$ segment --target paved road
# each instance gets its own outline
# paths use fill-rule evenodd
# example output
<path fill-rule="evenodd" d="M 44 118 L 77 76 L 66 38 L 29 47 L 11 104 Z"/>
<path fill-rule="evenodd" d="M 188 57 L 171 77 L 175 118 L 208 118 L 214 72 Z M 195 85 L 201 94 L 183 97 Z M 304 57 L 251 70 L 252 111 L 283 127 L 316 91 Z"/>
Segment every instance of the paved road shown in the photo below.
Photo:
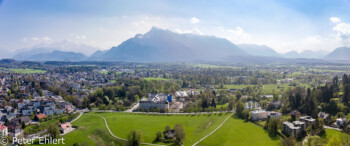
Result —
<path fill-rule="evenodd" d="M 136 104 L 131 107 L 131 108 L 124 112 L 132 112 L 139 107 L 139 102 L 136 103 Z"/>
<path fill-rule="evenodd" d="M 215 132 L 230 118 L 234 113 L 233 113 L 229 115 L 219 126 L 210 133 L 209 134 L 205 136 L 194 144 L 191 146 L 194 146 L 201 142 L 202 141 Z"/>
<path fill-rule="evenodd" d="M 341 129 L 328 126 L 325 125 L 324 128 L 327 129 L 335 129 L 333 130 L 344 131 Z"/>
<path fill-rule="evenodd" d="M 77 120 L 82 116 L 84 112 L 80 112 L 82 111 L 78 112 L 80 113 L 78 117 L 77 117 L 71 121 L 69 122 L 72 123 Z"/>

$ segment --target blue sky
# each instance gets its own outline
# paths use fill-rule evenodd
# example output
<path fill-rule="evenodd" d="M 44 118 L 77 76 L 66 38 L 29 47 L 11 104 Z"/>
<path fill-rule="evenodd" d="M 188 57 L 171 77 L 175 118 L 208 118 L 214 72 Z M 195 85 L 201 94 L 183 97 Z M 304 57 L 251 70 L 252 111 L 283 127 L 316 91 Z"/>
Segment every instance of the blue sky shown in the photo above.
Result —
<path fill-rule="evenodd" d="M 255 1 L 251 0 L 174 0 L 97 0 L 0 0 L 0 49 L 3 55 L 26 48 L 65 41 L 92 46 L 101 49 L 108 49 L 139 33 L 145 33 L 153 26 L 181 33 L 194 33 L 204 35 L 211 35 L 226 38 L 236 44 L 251 43 L 268 46 L 282 53 L 293 50 L 300 52 L 304 50 L 329 51 L 341 46 L 350 46 L 350 0 L 278 0 L 274 1 L 266 0 Z"/>

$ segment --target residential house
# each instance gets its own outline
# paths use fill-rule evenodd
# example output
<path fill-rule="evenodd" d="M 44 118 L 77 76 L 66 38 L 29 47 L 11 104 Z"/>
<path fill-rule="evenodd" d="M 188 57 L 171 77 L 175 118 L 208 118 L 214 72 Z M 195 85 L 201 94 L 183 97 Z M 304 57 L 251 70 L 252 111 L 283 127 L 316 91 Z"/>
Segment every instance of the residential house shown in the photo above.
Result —
<path fill-rule="evenodd" d="M 165 137 L 165 138 L 169 139 L 173 139 L 175 136 L 175 130 L 167 130 L 169 131 L 164 131 L 163 134 Z"/>
<path fill-rule="evenodd" d="M 328 114 L 324 112 L 319 112 L 318 115 L 318 117 L 323 119 L 325 123 L 329 123 L 331 120 L 331 116 Z"/>
<path fill-rule="evenodd" d="M 48 117 L 44 114 L 39 114 L 34 117 L 36 121 L 39 121 L 45 118 L 46 118 Z"/>
<path fill-rule="evenodd" d="M 61 133 L 63 133 L 63 134 L 68 132 L 72 129 L 72 125 L 68 122 L 65 122 L 67 123 L 61 124 L 59 128 Z"/>
<path fill-rule="evenodd" d="M 9 136 L 12 137 L 17 137 L 23 134 L 22 123 L 21 125 L 20 118 L 14 118 L 9 122 L 8 126 Z"/>
<path fill-rule="evenodd" d="M 20 117 L 20 121 L 25 123 L 25 125 L 30 125 L 32 120 L 31 119 L 29 116 L 22 116 L 24 117 Z"/>
<path fill-rule="evenodd" d="M 23 112 L 21 112 L 23 116 L 28 116 L 32 115 L 32 114 L 35 110 L 34 106 L 32 105 L 27 105 L 21 108 L 21 110 Z"/>
<path fill-rule="evenodd" d="M 346 124 L 348 120 L 345 118 L 340 118 L 336 119 L 336 122 L 334 124 L 335 127 L 339 127 L 338 128 L 343 126 L 346 125 Z"/>
<path fill-rule="evenodd" d="M 306 127 L 305 122 L 299 121 L 294 121 L 291 123 L 292 122 L 284 121 L 286 122 L 282 122 L 282 132 L 288 136 L 295 135 L 293 136 L 297 137 L 301 136 L 302 132 L 306 130 Z"/>
<path fill-rule="evenodd" d="M 8 127 L 2 124 L 0 124 L 0 137 L 4 137 L 8 136 Z"/>
<path fill-rule="evenodd" d="M 306 126 L 306 127 L 310 126 L 316 122 L 316 119 L 314 119 L 310 116 L 302 116 L 304 117 L 300 117 L 299 120 L 305 122 Z"/>
<path fill-rule="evenodd" d="M 277 119 L 282 117 L 282 114 L 278 112 L 270 111 L 272 112 L 268 112 L 267 117 L 267 119 L 276 118 Z"/>

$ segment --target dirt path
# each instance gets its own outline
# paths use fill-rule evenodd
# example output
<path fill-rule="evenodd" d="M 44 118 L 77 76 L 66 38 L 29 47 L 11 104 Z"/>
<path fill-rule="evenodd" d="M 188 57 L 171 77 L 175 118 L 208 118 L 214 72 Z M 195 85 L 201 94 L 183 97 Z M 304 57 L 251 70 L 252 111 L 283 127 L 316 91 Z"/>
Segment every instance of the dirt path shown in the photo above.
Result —
<path fill-rule="evenodd" d="M 219 126 L 210 133 L 209 134 L 205 136 L 194 144 L 191 146 L 194 146 L 201 142 L 202 141 L 215 132 L 230 118 L 233 114 L 233 113 L 229 115 Z"/>

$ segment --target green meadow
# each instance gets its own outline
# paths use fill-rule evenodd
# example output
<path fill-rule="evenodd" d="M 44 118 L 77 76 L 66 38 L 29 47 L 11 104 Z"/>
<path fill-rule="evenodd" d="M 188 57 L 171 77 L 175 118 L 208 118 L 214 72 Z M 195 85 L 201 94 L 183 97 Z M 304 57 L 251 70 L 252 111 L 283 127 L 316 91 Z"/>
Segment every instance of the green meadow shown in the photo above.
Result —
<path fill-rule="evenodd" d="M 17 69 L 9 68 L 11 69 L 7 69 L 16 73 L 29 74 L 43 73 L 47 72 L 45 70 L 31 69 Z"/>
<path fill-rule="evenodd" d="M 184 145 L 192 145 L 199 140 L 208 134 L 221 124 L 228 115 L 229 117 L 229 113 L 217 114 L 178 115 L 158 115 L 129 113 L 118 113 L 93 113 L 85 114 L 79 119 L 73 123 L 74 126 L 78 126 L 78 129 L 64 136 L 66 144 L 71 145 L 76 143 L 80 144 L 95 145 L 109 145 L 113 143 L 120 146 L 123 142 L 111 136 L 105 126 L 104 121 L 101 117 L 97 116 L 98 115 L 105 117 L 109 127 L 113 134 L 121 138 L 126 139 L 130 131 L 134 129 L 142 133 L 142 141 L 145 143 L 151 143 L 163 145 L 172 145 L 172 143 L 167 143 L 155 142 L 156 133 L 159 131 L 164 131 L 166 125 L 173 128 L 175 124 L 181 124 L 184 128 L 186 136 L 184 141 Z M 280 138 L 270 138 L 263 128 L 249 122 L 231 117 L 227 121 L 224 125 L 211 135 L 197 145 L 278 145 Z"/>
<path fill-rule="evenodd" d="M 211 135 L 198 144 L 198 146 L 231 146 L 235 145 L 240 146 L 273 146 L 280 145 L 280 139 L 282 139 L 278 137 L 274 138 L 269 137 L 267 132 L 263 130 L 263 128 L 254 124 L 250 122 L 246 122 L 243 120 L 235 118 L 234 119 L 233 117 L 228 119 L 226 123 L 219 129 Z"/>

